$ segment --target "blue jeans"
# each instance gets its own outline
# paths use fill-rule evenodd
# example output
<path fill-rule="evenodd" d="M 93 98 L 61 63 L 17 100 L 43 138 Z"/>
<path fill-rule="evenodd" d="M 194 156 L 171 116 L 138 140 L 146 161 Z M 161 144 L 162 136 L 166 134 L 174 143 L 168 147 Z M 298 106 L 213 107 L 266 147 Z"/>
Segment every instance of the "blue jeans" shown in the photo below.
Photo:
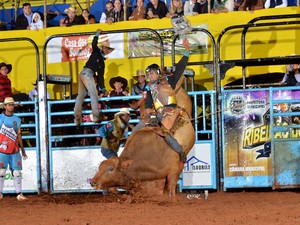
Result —
<path fill-rule="evenodd" d="M 84 99 L 87 94 L 89 94 L 91 101 L 91 105 L 93 117 L 93 120 L 96 121 L 99 119 L 98 101 L 98 97 L 95 80 L 94 79 L 94 73 L 91 69 L 87 68 L 84 68 L 79 75 L 78 80 L 78 94 L 76 98 L 76 102 L 74 108 L 75 120 L 80 121 L 81 121 L 82 115 L 82 106 Z"/>
<path fill-rule="evenodd" d="M 117 156 L 117 153 L 113 151 L 106 148 L 101 147 L 101 152 L 103 156 L 107 159 L 111 158 L 112 157 Z"/>

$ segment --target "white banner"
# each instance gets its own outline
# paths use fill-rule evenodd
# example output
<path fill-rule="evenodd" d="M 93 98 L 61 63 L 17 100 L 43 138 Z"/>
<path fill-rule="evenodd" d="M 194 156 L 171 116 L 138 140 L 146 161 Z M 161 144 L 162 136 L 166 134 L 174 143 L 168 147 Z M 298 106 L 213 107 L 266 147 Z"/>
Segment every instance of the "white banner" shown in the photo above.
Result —
<path fill-rule="evenodd" d="M 210 186 L 213 184 L 212 181 L 212 176 L 211 155 L 211 144 L 207 143 L 203 143 L 205 144 L 195 144 L 192 149 L 189 153 L 187 157 L 187 159 L 183 172 L 183 185 L 186 186 Z"/>
<path fill-rule="evenodd" d="M 92 50 L 92 46 L 91 46 L 94 35 L 81 35 L 83 36 L 78 36 L 60 37 L 54 38 L 49 41 L 47 50 L 48 58 L 48 63 L 54 63 L 74 61 L 88 60 L 88 59 L 91 54 Z M 103 41 L 108 41 L 111 47 L 115 49 L 115 50 L 105 57 L 110 59 L 119 58 L 124 58 L 124 33 L 117 33 L 115 34 L 104 34 L 99 36 L 98 42 L 99 44 Z"/>

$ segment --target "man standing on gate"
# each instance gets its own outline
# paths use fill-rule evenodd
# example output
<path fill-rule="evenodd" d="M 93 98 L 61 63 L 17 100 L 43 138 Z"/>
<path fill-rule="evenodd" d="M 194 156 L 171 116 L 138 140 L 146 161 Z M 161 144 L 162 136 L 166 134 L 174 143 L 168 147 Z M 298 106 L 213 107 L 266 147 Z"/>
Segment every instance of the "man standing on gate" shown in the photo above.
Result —
<path fill-rule="evenodd" d="M 22 159 L 19 151 L 21 147 L 22 156 L 24 160 L 27 159 L 27 156 L 23 146 L 21 131 L 20 127 L 21 125 L 21 119 L 13 114 L 14 110 L 14 100 L 11 96 L 4 99 L 4 107 L 5 111 L 0 115 L 0 201 L 3 197 L 2 193 L 4 186 L 4 179 L 5 175 L 8 165 L 14 178 L 14 185 L 16 190 L 17 196 L 17 201 L 24 201 L 28 199 L 21 193 L 22 189 L 22 177 L 21 173 L 22 167 Z"/>
<path fill-rule="evenodd" d="M 98 48 L 98 42 L 99 36 L 102 32 L 102 30 L 98 29 L 93 39 L 92 44 L 92 53 L 90 56 L 83 69 L 80 73 L 78 79 L 78 94 L 76 98 L 75 109 L 74 107 L 75 121 L 74 121 L 78 127 L 82 121 L 82 106 L 85 96 L 89 94 L 91 101 L 91 105 L 93 117 L 93 122 L 98 122 L 100 119 L 98 107 L 98 91 L 103 92 L 101 93 L 107 92 L 104 85 L 104 74 L 105 64 L 104 60 L 106 59 L 105 56 L 112 52 L 114 49 L 110 47 L 108 40 L 104 40 L 100 43 Z M 95 76 L 97 79 L 97 86 L 95 80 Z"/>

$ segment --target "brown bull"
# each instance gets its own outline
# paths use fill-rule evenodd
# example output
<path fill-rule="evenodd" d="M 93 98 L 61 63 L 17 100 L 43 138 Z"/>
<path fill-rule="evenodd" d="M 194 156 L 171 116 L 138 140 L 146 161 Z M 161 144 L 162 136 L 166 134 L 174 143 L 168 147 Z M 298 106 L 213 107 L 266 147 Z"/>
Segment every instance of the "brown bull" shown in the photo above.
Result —
<path fill-rule="evenodd" d="M 99 165 L 99 170 L 95 176 L 91 181 L 91 185 L 98 189 L 107 189 L 111 187 L 122 187 L 129 188 L 133 187 L 137 184 L 149 193 L 161 194 L 166 191 L 170 196 L 175 196 L 176 187 L 179 176 L 183 169 L 182 164 L 179 160 L 179 155 L 167 145 L 162 136 L 160 128 L 146 128 L 148 127 L 135 131 L 128 139 L 122 153 L 119 158 L 115 157 L 104 161 Z M 192 105 L 191 100 L 187 93 L 180 85 L 183 79 L 181 79 L 177 84 L 176 92 L 177 102 L 178 106 L 185 109 L 182 113 L 183 119 L 185 122 L 175 133 L 175 137 L 182 146 L 183 150 L 187 155 L 195 143 L 195 132 L 190 120 L 192 109 Z M 139 102 L 139 106 L 142 114 L 143 108 L 143 98 Z"/>
<path fill-rule="evenodd" d="M 99 170 L 93 179 L 91 180 L 91 184 L 97 189 L 107 189 L 111 187 L 125 187 L 125 189 L 134 187 L 137 184 L 142 185 L 138 187 L 156 194 L 161 194 L 165 191 L 171 196 L 175 196 L 176 187 L 179 176 L 183 168 L 182 167 L 177 153 L 169 147 L 161 136 L 151 128 L 146 127 L 133 133 L 128 139 L 123 152 L 122 153 L 119 158 L 115 157 L 109 159 L 102 162 L 99 167 Z M 178 132 L 179 140 L 181 141 L 185 152 L 188 153 L 194 144 L 195 138 L 194 131 L 192 126 L 190 123 L 184 125 L 186 131 Z"/>

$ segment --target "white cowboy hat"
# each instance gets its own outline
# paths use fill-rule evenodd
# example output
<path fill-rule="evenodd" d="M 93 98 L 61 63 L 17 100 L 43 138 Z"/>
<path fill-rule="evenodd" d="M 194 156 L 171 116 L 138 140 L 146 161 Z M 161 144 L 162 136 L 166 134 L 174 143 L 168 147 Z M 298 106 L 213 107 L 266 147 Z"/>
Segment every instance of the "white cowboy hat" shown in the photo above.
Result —
<path fill-rule="evenodd" d="M 144 71 L 142 70 L 137 70 L 136 73 L 136 75 L 133 75 L 133 77 L 136 81 L 138 77 L 141 76 L 146 76 Z"/>
<path fill-rule="evenodd" d="M 4 105 L 7 104 L 14 104 L 15 101 L 14 100 L 12 97 L 6 97 L 3 103 Z"/>
<path fill-rule="evenodd" d="M 115 117 L 127 114 L 130 115 L 130 112 L 128 108 L 121 108 L 119 112 L 115 114 L 115 116 L 113 117 Z"/>

